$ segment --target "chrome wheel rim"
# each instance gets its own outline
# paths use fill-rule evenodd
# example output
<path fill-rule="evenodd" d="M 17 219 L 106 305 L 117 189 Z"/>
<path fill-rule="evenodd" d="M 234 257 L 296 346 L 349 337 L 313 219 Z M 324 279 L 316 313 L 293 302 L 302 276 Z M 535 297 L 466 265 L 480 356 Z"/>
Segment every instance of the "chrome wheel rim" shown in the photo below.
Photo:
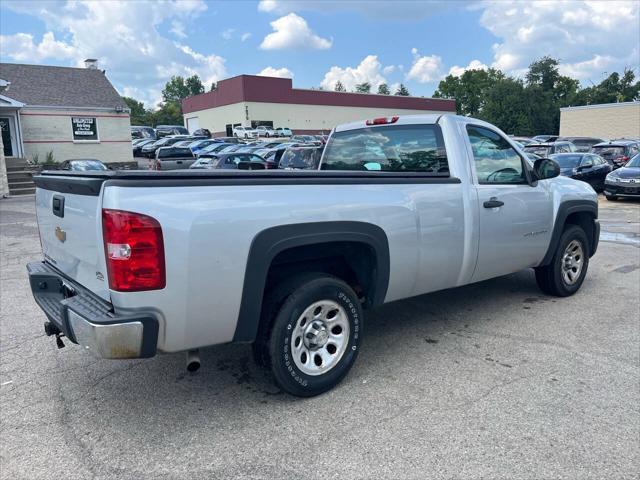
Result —
<path fill-rule="evenodd" d="M 349 320 L 345 309 L 335 301 L 329 300 L 323 300 L 314 303 L 307 307 L 297 320 L 293 328 L 290 343 L 290 348 L 295 365 L 302 372 L 311 376 L 317 376 L 328 372 L 337 365 L 347 348 L 350 334 Z"/>
<path fill-rule="evenodd" d="M 582 245 L 578 240 L 573 240 L 567 245 L 562 258 L 562 274 L 564 282 L 568 285 L 574 285 L 578 280 L 582 271 L 584 263 L 584 255 Z"/>

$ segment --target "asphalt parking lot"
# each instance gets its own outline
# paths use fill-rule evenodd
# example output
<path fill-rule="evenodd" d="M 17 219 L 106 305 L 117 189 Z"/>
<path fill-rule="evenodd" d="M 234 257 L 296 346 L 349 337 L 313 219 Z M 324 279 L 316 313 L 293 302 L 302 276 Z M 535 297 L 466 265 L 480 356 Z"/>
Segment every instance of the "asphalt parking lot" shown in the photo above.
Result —
<path fill-rule="evenodd" d="M 304 400 L 284 395 L 273 386 L 267 374 L 252 363 L 249 345 L 228 345 L 204 350 L 199 373 L 187 374 L 183 355 L 167 355 L 141 361 L 111 361 L 94 359 L 72 344 L 59 351 L 43 331 L 44 316 L 31 298 L 24 264 L 41 257 L 32 197 L 0 200 L 0 477 L 8 479 L 167 478 L 314 478 L 521 478 L 525 479 L 638 478 L 640 463 L 640 201 L 601 202 L 602 238 L 581 292 L 568 299 L 544 296 L 537 288 L 531 271 L 383 306 L 367 317 L 365 345 L 352 372 L 338 388 L 319 397 Z"/>

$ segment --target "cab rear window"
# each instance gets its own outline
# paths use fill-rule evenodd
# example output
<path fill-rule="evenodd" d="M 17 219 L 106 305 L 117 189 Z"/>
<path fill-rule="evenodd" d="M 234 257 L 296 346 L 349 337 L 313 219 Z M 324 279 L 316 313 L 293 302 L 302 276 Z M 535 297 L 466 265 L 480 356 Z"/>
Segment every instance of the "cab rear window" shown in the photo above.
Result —
<path fill-rule="evenodd" d="M 449 168 L 441 130 L 438 125 L 396 125 L 390 126 L 366 128 L 333 133 L 327 145 L 321 165 L 322 170 L 385 171 L 390 172 L 418 172 L 436 176 L 449 176 Z"/>

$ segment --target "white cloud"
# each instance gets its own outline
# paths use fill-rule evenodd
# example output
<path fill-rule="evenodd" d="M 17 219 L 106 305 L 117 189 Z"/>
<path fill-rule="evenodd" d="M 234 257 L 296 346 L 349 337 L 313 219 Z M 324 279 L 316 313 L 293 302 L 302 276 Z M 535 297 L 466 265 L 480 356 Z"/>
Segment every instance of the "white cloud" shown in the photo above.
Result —
<path fill-rule="evenodd" d="M 406 77 L 409 80 L 413 80 L 422 83 L 428 83 L 440 79 L 442 76 L 442 58 L 436 55 L 421 56 L 416 48 L 412 48 L 412 53 L 414 57 L 412 66 Z"/>
<path fill-rule="evenodd" d="M 250 32 L 244 32 L 240 37 L 241 42 L 244 42 L 249 39 L 252 35 Z"/>
<path fill-rule="evenodd" d="M 332 13 L 346 11 L 358 13 L 372 18 L 390 20 L 420 20 L 432 15 L 454 8 L 463 8 L 472 3 L 471 1 L 461 0 L 454 2 L 447 0 L 405 0 L 383 1 L 342 0 L 261 0 L 258 5 L 258 11 L 281 15 L 293 12 L 308 11 L 318 11 L 324 13 Z"/>
<path fill-rule="evenodd" d="M 75 58 L 77 55 L 76 49 L 71 45 L 56 40 L 53 32 L 48 32 L 44 34 L 40 43 L 35 43 L 33 35 L 25 33 L 21 33 L 5 36 L 0 34 L 0 51 L 5 55 L 18 62 L 38 62 L 48 58 L 62 60 Z"/>
<path fill-rule="evenodd" d="M 257 75 L 259 76 L 263 76 L 283 78 L 293 78 L 294 74 L 286 67 L 276 68 L 269 66 L 260 71 Z"/>
<path fill-rule="evenodd" d="M 228 28 L 221 33 L 221 35 L 226 41 L 231 40 L 235 31 L 235 29 L 233 28 Z"/>
<path fill-rule="evenodd" d="M 266 50 L 289 49 L 297 49 L 302 50 L 307 49 L 316 50 L 329 49 L 332 44 L 332 40 L 320 37 L 313 32 L 309 27 L 305 19 L 293 13 L 291 13 L 270 23 L 274 31 L 266 36 L 259 47 Z"/>
<path fill-rule="evenodd" d="M 449 74 L 455 76 L 461 76 L 465 71 L 470 70 L 485 70 L 489 67 L 487 65 L 476 59 L 474 59 L 465 67 L 461 67 L 456 65 L 452 66 L 449 70 Z"/>
<path fill-rule="evenodd" d="M 484 1 L 479 5 L 483 10 L 480 23 L 500 40 L 493 48 L 494 60 L 492 66 L 516 75 L 525 71 L 531 62 L 546 55 L 560 59 L 562 72 L 573 75 L 583 82 L 590 80 L 596 82 L 601 80 L 605 72 L 621 71 L 626 67 L 637 67 L 640 17 L 640 4 L 637 0 L 600 2 L 559 0 L 554 1 L 523 2 L 511 0 L 507 1 Z"/>
<path fill-rule="evenodd" d="M 395 71 L 396 67 L 395 65 L 390 65 L 383 68 L 383 74 L 387 75 L 392 73 Z"/>
<path fill-rule="evenodd" d="M 174 34 L 177 37 L 183 39 L 187 37 L 187 35 L 185 32 L 185 26 L 182 22 L 177 20 L 173 20 L 171 24 L 172 24 L 172 29 L 171 27 L 170 32 Z"/>
<path fill-rule="evenodd" d="M 18 61 L 43 62 L 82 66 L 84 58 L 98 58 L 99 68 L 106 69 L 109 78 L 120 92 L 136 92 L 136 98 L 153 107 L 169 75 L 199 75 L 205 86 L 226 76 L 224 59 L 214 54 L 195 51 L 189 47 L 176 42 L 159 32 L 162 25 L 169 25 L 171 34 L 180 38 L 180 25 L 186 25 L 207 9 L 206 4 L 202 0 L 150 2 L 133 1 L 127 2 L 99 2 L 87 0 L 63 2 L 3 2 L 3 7 L 36 17 L 45 23 L 47 31 L 41 42 L 37 43 L 30 34 L 24 33 L 2 37 L 0 48 L 2 57 Z"/>
<path fill-rule="evenodd" d="M 327 90 L 334 90 L 336 82 L 340 81 L 348 91 L 354 90 L 356 85 L 362 83 L 367 82 L 371 84 L 373 93 L 381 83 L 386 83 L 385 77 L 381 74 L 382 66 L 376 55 L 367 55 L 357 67 L 349 67 L 343 68 L 336 66 L 331 67 L 322 80 L 320 86 Z"/>

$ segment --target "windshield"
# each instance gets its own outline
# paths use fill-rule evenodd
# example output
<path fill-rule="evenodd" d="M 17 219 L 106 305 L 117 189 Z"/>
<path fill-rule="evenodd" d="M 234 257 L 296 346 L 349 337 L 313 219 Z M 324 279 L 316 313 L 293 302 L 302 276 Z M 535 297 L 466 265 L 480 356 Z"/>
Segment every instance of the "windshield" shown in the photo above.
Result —
<path fill-rule="evenodd" d="M 422 172 L 448 176 L 449 169 L 441 131 L 439 125 L 390 125 L 388 126 L 358 129 L 334 133 L 328 142 L 322 163 L 322 170 L 359 170 L 405 172 Z"/>
<path fill-rule="evenodd" d="M 550 158 L 557 162 L 561 168 L 573 168 L 577 167 L 582 159 L 582 155 L 551 155 Z"/>
<path fill-rule="evenodd" d="M 71 170 L 82 171 L 103 171 L 108 169 L 102 162 L 98 161 L 87 161 L 81 160 L 83 161 L 71 161 Z"/>
<path fill-rule="evenodd" d="M 636 154 L 626 165 L 626 167 L 640 167 L 640 154 Z"/>
<path fill-rule="evenodd" d="M 592 148 L 592 152 L 600 155 L 606 158 L 624 156 L 625 152 L 625 148 L 621 146 L 602 146 L 600 147 L 596 146 Z"/>
<path fill-rule="evenodd" d="M 293 169 L 317 169 L 320 158 L 318 149 L 313 148 L 311 149 L 288 149 L 283 155 L 277 168 L 286 169 L 290 168 Z"/>
<path fill-rule="evenodd" d="M 524 148 L 525 152 L 529 153 L 533 153 L 540 156 L 544 158 L 548 157 L 551 152 L 552 154 L 552 147 L 544 146 L 529 146 L 529 145 Z"/>

